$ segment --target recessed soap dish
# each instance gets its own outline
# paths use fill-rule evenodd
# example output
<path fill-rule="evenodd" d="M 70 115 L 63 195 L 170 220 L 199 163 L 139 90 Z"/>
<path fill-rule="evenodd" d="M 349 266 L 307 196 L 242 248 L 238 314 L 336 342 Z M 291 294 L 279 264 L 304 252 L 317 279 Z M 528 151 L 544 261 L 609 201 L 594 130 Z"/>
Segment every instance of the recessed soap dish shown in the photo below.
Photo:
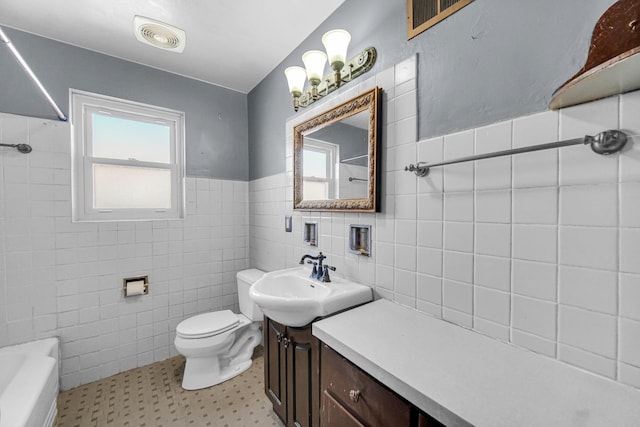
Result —
<path fill-rule="evenodd" d="M 317 222 L 313 221 L 305 221 L 304 225 L 303 244 L 310 246 L 318 246 L 318 226 Z"/>
<path fill-rule="evenodd" d="M 367 256 L 371 256 L 371 225 L 350 224 L 349 241 L 349 248 L 350 252 L 361 255 Z"/>

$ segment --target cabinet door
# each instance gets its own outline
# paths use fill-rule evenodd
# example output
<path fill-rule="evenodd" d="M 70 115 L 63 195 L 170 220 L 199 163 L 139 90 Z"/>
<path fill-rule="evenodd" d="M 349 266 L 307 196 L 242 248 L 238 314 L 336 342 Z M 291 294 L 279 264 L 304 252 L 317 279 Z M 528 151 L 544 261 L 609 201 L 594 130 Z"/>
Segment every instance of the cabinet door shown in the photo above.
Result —
<path fill-rule="evenodd" d="M 287 410 L 288 416 L 287 425 L 298 427 L 314 427 L 319 425 L 319 346 L 319 342 L 312 334 L 311 326 L 301 328 L 287 327 L 287 344 L 288 348 L 287 355 Z"/>
<path fill-rule="evenodd" d="M 328 394 L 332 400 L 323 397 L 323 403 L 335 401 L 346 411 L 365 426 L 372 427 L 407 427 L 411 425 L 411 405 L 330 348 L 323 343 L 321 357 L 322 362 L 321 371 L 321 387 L 323 394 Z M 328 420 L 328 411 L 338 412 L 330 406 L 323 406 L 322 411 L 322 427 L 341 427 L 341 425 Z"/>
<path fill-rule="evenodd" d="M 329 393 L 325 391 L 322 397 L 322 403 L 323 411 L 321 415 L 321 425 L 329 427 L 331 426 L 340 427 L 367 427 L 357 419 L 345 408 Z"/>
<path fill-rule="evenodd" d="M 284 326 L 265 317 L 263 329 L 264 338 L 263 342 L 265 347 L 264 359 L 265 371 L 265 393 L 272 403 L 274 412 L 284 421 L 287 419 L 286 406 L 286 349 L 284 348 L 283 341 L 285 337 L 285 328 Z"/>

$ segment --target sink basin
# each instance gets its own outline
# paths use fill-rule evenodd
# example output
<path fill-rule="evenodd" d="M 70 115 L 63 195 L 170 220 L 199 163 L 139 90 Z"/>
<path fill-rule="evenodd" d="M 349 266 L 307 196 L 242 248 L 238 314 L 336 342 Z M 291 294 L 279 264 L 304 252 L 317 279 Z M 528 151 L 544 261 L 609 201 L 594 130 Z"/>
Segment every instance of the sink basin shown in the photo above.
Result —
<path fill-rule="evenodd" d="M 273 320 L 288 326 L 299 327 L 311 323 L 315 318 L 329 315 L 340 311 L 372 300 L 372 291 L 370 287 L 341 278 L 333 275 L 331 282 L 325 283 L 309 277 L 310 269 L 305 266 L 269 272 L 250 287 L 250 296 L 263 312 L 267 316 Z"/>

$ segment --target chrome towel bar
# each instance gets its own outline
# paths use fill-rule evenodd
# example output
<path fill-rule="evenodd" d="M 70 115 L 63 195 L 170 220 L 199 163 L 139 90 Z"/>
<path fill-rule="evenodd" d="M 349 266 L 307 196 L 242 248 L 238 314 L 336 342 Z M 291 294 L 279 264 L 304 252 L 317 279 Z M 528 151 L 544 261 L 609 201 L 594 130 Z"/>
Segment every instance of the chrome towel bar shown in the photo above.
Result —
<path fill-rule="evenodd" d="M 608 130 L 594 136 L 587 135 L 583 138 L 579 138 L 537 145 L 506 150 L 458 158 L 435 163 L 418 162 L 407 166 L 403 170 L 413 172 L 420 177 L 428 175 L 430 168 L 434 167 L 485 159 L 550 149 L 582 144 L 586 145 L 589 144 L 594 152 L 598 154 L 607 155 L 615 153 L 621 150 L 625 145 L 627 141 L 627 136 L 624 132 L 617 130 Z"/>

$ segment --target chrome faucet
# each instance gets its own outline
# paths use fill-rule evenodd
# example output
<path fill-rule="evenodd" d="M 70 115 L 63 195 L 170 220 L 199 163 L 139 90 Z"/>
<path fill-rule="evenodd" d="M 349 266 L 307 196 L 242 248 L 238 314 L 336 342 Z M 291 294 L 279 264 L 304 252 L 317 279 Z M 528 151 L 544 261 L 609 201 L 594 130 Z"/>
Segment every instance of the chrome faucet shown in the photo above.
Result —
<path fill-rule="evenodd" d="M 324 276 L 324 270 L 323 261 L 327 258 L 320 251 L 319 254 L 315 256 L 308 254 L 303 255 L 299 263 L 303 265 L 306 259 L 310 260 L 317 261 L 317 268 L 314 262 L 314 268 L 311 276 L 316 279 L 322 280 Z M 307 261 L 310 263 L 313 261 Z"/>
<path fill-rule="evenodd" d="M 301 259 L 300 260 L 299 264 L 304 264 L 305 260 L 308 259 L 314 260 L 318 261 L 320 266 L 322 266 L 322 263 L 325 258 L 326 260 L 326 256 L 323 255 L 321 251 L 317 256 L 315 256 L 308 254 L 303 255 Z"/>

